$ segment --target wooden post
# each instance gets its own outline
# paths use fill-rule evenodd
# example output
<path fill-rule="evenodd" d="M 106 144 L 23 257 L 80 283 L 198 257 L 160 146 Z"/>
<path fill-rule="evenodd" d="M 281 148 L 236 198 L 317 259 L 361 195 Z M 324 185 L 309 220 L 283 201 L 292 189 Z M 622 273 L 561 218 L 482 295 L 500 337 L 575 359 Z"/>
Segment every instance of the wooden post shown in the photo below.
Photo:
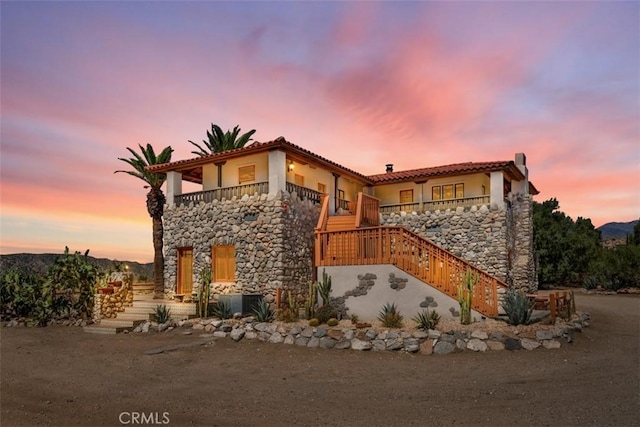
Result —
<path fill-rule="evenodd" d="M 549 303 L 551 315 L 551 320 L 555 322 L 556 314 L 556 297 L 554 293 L 550 293 L 549 296 Z"/>
<path fill-rule="evenodd" d="M 281 303 L 281 288 L 277 288 L 276 291 L 275 302 L 277 310 L 278 309 L 280 309 Z"/>

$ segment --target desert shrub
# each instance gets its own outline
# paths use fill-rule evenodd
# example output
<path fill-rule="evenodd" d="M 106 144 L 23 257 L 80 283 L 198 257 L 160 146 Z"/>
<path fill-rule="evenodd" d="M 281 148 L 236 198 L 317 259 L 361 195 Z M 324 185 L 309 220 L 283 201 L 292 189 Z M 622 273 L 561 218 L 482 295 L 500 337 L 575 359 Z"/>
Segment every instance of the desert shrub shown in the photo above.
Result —
<path fill-rule="evenodd" d="M 501 304 L 507 316 L 507 323 L 514 325 L 525 325 L 530 323 L 531 315 L 534 308 L 534 304 L 524 293 L 514 289 L 508 289 Z"/>
<path fill-rule="evenodd" d="M 393 304 L 386 303 L 383 307 L 378 316 L 378 320 L 381 322 L 384 327 L 394 328 L 398 328 L 402 327 L 403 321 L 403 316 L 399 312 L 394 302 Z"/>
<path fill-rule="evenodd" d="M 440 315 L 435 311 L 431 311 L 430 313 L 428 309 L 425 312 L 424 310 L 416 315 L 412 320 L 416 322 L 419 329 L 427 330 L 430 329 L 435 329 L 440 319 Z"/>
<path fill-rule="evenodd" d="M 317 318 L 313 318 L 309 320 L 309 326 L 314 327 L 319 326 L 320 322 Z"/>
<path fill-rule="evenodd" d="M 336 326 L 340 323 L 339 322 L 336 318 L 331 318 L 327 321 L 327 325 L 331 327 Z"/>
<path fill-rule="evenodd" d="M 329 303 L 329 296 L 332 290 L 332 285 L 331 276 L 328 275 L 324 269 L 323 270 L 322 277 L 322 281 L 317 284 L 317 290 L 323 304 L 326 305 Z"/>
<path fill-rule="evenodd" d="M 337 313 L 336 312 L 330 305 L 326 304 L 323 305 L 316 309 L 315 313 L 316 317 L 315 318 L 321 323 L 326 323 L 329 319 L 337 317 Z"/>
<path fill-rule="evenodd" d="M 211 314 L 215 317 L 222 319 L 230 319 L 233 315 L 230 305 L 222 301 L 218 301 L 211 307 Z"/>
<path fill-rule="evenodd" d="M 171 316 L 170 309 L 164 304 L 156 305 L 152 318 L 153 321 L 159 323 L 157 324 L 162 324 L 167 322 L 171 320 Z"/>
<path fill-rule="evenodd" d="M 274 318 L 274 311 L 272 307 L 265 301 L 263 300 L 253 306 L 252 311 L 256 320 L 259 322 L 271 322 Z"/>
<path fill-rule="evenodd" d="M 354 325 L 358 323 L 359 319 L 358 315 L 356 314 L 352 314 L 350 318 L 351 321 Z"/>

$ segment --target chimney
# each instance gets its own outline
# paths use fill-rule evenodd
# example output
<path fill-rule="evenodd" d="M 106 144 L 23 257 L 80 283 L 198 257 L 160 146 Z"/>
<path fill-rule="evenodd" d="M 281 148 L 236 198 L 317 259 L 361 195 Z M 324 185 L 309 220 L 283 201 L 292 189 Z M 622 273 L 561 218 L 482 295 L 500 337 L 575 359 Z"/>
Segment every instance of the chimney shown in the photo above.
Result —
<path fill-rule="evenodd" d="M 386 173 L 392 173 L 393 171 L 393 164 L 386 164 Z"/>

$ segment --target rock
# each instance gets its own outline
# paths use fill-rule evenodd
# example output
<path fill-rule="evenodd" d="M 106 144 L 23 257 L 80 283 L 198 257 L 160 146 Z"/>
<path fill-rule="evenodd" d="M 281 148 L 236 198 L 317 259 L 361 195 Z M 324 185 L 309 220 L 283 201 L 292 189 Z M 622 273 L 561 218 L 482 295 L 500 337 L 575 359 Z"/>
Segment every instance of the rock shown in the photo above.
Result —
<path fill-rule="evenodd" d="M 372 341 L 373 350 L 376 351 L 382 351 L 386 350 L 386 345 L 384 340 L 376 339 Z"/>
<path fill-rule="evenodd" d="M 307 338 L 311 338 L 314 334 L 313 328 L 311 327 L 306 327 L 300 334 L 301 336 Z"/>
<path fill-rule="evenodd" d="M 284 341 L 284 337 L 278 332 L 275 332 L 269 337 L 268 342 L 273 343 L 280 343 Z"/>
<path fill-rule="evenodd" d="M 169 327 L 170 326 L 170 322 L 165 322 L 165 323 L 158 325 L 158 332 L 162 332 L 166 331 Z"/>
<path fill-rule="evenodd" d="M 440 331 L 429 329 L 428 332 L 428 338 L 431 339 L 436 339 L 440 338 L 441 334 Z"/>
<path fill-rule="evenodd" d="M 568 343 L 572 343 L 574 339 L 574 334 L 575 336 L 574 330 L 570 328 L 568 328 L 563 331 L 562 336 L 567 342 Z"/>
<path fill-rule="evenodd" d="M 469 350 L 477 352 L 478 351 L 483 352 L 487 350 L 488 349 L 488 345 L 482 339 L 476 338 L 471 338 L 467 343 L 466 348 Z M 487 335 L 486 332 L 485 335 Z"/>
<path fill-rule="evenodd" d="M 413 338 L 415 338 L 419 340 L 423 340 L 429 338 L 429 333 L 425 331 L 422 330 L 418 330 L 413 333 Z"/>
<path fill-rule="evenodd" d="M 539 347 L 542 344 L 538 341 L 533 339 L 527 338 L 521 338 L 520 342 L 523 348 L 527 350 L 533 350 Z"/>
<path fill-rule="evenodd" d="M 202 330 L 206 327 L 200 323 L 197 323 L 192 326 L 193 330 Z"/>
<path fill-rule="evenodd" d="M 349 340 L 349 341 L 353 339 L 355 335 L 355 331 L 353 329 L 349 329 L 345 331 L 344 332 L 344 339 Z"/>
<path fill-rule="evenodd" d="M 327 332 L 327 336 L 328 336 L 338 341 L 342 338 L 343 334 L 341 330 L 339 329 L 331 329 Z"/>
<path fill-rule="evenodd" d="M 242 313 L 240 312 L 235 312 L 237 313 L 233 313 L 233 319 L 238 320 L 242 318 Z"/>
<path fill-rule="evenodd" d="M 244 338 L 248 340 L 256 339 L 257 337 L 257 333 L 253 331 L 247 331 L 245 334 Z"/>
<path fill-rule="evenodd" d="M 552 340 L 546 340 L 542 341 L 542 344 L 545 348 L 550 349 L 558 349 L 561 347 L 561 343 L 559 341 L 551 339 Z"/>
<path fill-rule="evenodd" d="M 194 333 L 191 331 L 186 331 L 182 332 L 182 335 L 191 335 Z"/>
<path fill-rule="evenodd" d="M 272 335 L 266 332 L 258 332 L 257 335 L 258 340 L 264 342 L 268 341 L 271 336 Z"/>
<path fill-rule="evenodd" d="M 230 336 L 233 341 L 240 341 L 245 336 L 245 332 L 244 329 L 240 328 L 236 328 L 230 332 Z M 210 326 L 212 325 L 207 325 Z"/>
<path fill-rule="evenodd" d="M 400 336 L 397 332 L 393 331 L 391 331 L 387 333 L 387 339 L 395 339 L 400 338 Z"/>
<path fill-rule="evenodd" d="M 284 344 L 291 345 L 293 345 L 295 341 L 295 339 L 293 335 L 287 335 L 284 340 Z"/>
<path fill-rule="evenodd" d="M 427 355 L 431 355 L 433 352 L 433 340 L 431 339 L 426 339 L 425 341 L 420 344 L 420 352 L 423 354 Z"/>
<path fill-rule="evenodd" d="M 215 320 L 209 323 L 214 326 L 216 328 L 220 327 L 223 323 L 223 321 L 221 320 Z"/>
<path fill-rule="evenodd" d="M 144 323 L 141 323 L 137 325 L 133 330 L 134 333 L 141 333 Z M 5 326 L 9 327 L 9 324 L 12 322 L 8 322 L 10 323 Z"/>
<path fill-rule="evenodd" d="M 319 346 L 322 348 L 326 349 L 330 349 L 334 348 L 336 344 L 336 340 L 327 336 L 320 338 Z"/>
<path fill-rule="evenodd" d="M 433 353 L 436 354 L 445 354 L 452 353 L 456 348 L 456 346 L 450 342 L 446 341 L 438 341 L 434 347 L 433 349 Z"/>
<path fill-rule="evenodd" d="M 260 332 L 264 332 L 267 329 L 268 325 L 267 323 L 262 322 L 254 325 L 254 329 Z"/>
<path fill-rule="evenodd" d="M 489 335 L 489 339 L 495 341 L 503 341 L 504 337 L 504 336 L 502 333 L 498 332 L 491 332 Z"/>
<path fill-rule="evenodd" d="M 336 349 L 349 349 L 351 346 L 351 341 L 344 338 L 343 339 L 337 342 L 334 347 Z"/>
<path fill-rule="evenodd" d="M 462 339 L 457 339 L 455 344 L 457 348 L 462 350 L 466 349 L 466 342 Z"/>
<path fill-rule="evenodd" d="M 327 335 L 327 329 L 323 327 L 318 327 L 320 328 L 317 328 L 314 334 L 315 337 L 321 338 Z"/>
<path fill-rule="evenodd" d="M 150 322 L 146 322 L 142 325 L 141 332 L 145 333 L 149 332 L 149 327 L 150 329 L 151 324 Z"/>
<path fill-rule="evenodd" d="M 306 347 L 308 343 L 309 339 L 308 337 L 301 336 L 294 340 L 295 345 L 299 346 L 303 346 Z"/>
<path fill-rule="evenodd" d="M 471 334 L 471 338 L 473 338 L 481 340 L 486 340 L 489 338 L 487 333 L 483 331 L 474 330 Z"/>
<path fill-rule="evenodd" d="M 489 340 L 485 342 L 488 348 L 495 351 L 504 350 L 505 348 L 505 344 L 499 341 L 497 341 Z"/>
<path fill-rule="evenodd" d="M 377 332 L 373 329 L 368 329 L 365 334 L 365 338 L 368 340 L 374 340 L 376 337 L 377 336 Z"/>
<path fill-rule="evenodd" d="M 396 351 L 394 350 L 399 350 L 404 348 L 404 343 L 402 339 L 398 338 L 393 338 L 395 339 L 390 339 L 386 341 L 386 349 L 389 350 Z"/>
<path fill-rule="evenodd" d="M 233 328 L 232 325 L 228 324 L 222 324 L 219 329 L 224 332 L 228 333 L 232 331 Z"/>
<path fill-rule="evenodd" d="M 290 332 L 291 335 L 295 336 L 301 333 L 302 332 L 302 328 L 298 326 L 296 326 L 292 328 Z"/>
<path fill-rule="evenodd" d="M 320 341 L 321 340 L 317 337 L 314 336 L 310 338 L 307 344 L 307 347 L 310 348 L 315 348 L 319 347 Z"/>
<path fill-rule="evenodd" d="M 414 338 L 409 338 L 404 340 L 404 347 L 406 352 L 413 353 L 418 352 L 420 349 L 420 345 L 419 340 L 418 340 Z"/>
<path fill-rule="evenodd" d="M 355 338 L 351 340 L 351 347 L 353 350 L 364 351 L 371 350 L 372 346 L 371 342 L 365 341 L 360 340 L 356 338 Z"/>
<path fill-rule="evenodd" d="M 550 340 L 554 338 L 554 334 L 553 331 L 549 330 L 539 330 L 537 331 L 536 332 L 536 339 L 541 340 L 539 341 L 546 340 Z"/>
<path fill-rule="evenodd" d="M 518 350 L 522 349 L 522 346 L 519 340 L 513 338 L 507 337 L 504 343 L 506 351 L 507 350 Z"/>
<path fill-rule="evenodd" d="M 212 324 L 209 324 L 205 326 L 204 329 L 207 332 L 212 332 L 216 329 L 215 328 Z"/>
<path fill-rule="evenodd" d="M 213 336 L 216 337 L 221 338 L 225 338 L 227 335 L 228 334 L 222 331 L 215 331 L 214 333 L 213 331 Z"/>
<path fill-rule="evenodd" d="M 456 339 L 453 334 L 441 334 L 441 335 L 438 339 L 438 341 L 442 341 L 452 343 L 450 344 L 454 344 L 456 343 Z"/>

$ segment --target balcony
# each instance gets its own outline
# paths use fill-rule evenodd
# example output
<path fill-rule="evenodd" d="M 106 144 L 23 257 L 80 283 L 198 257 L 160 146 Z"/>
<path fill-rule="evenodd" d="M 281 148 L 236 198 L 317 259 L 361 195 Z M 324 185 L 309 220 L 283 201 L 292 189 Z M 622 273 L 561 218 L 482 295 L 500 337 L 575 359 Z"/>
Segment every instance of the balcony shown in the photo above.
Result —
<path fill-rule="evenodd" d="M 404 212 L 413 212 L 422 213 L 422 212 L 439 210 L 454 209 L 458 207 L 466 207 L 486 205 L 490 204 L 490 195 L 485 195 L 481 196 L 468 197 L 444 200 L 406 203 L 381 205 L 380 208 L 380 212 L 384 214 Z"/>
<path fill-rule="evenodd" d="M 187 193 L 175 196 L 174 201 L 175 205 L 180 205 L 192 202 L 196 204 L 200 202 L 210 203 L 214 200 L 220 200 L 224 199 L 229 200 L 234 197 L 239 198 L 245 195 L 266 194 L 269 192 L 269 182 L 255 183 L 231 187 L 226 187 L 210 190 Z M 300 199 L 307 199 L 319 205 L 321 193 L 317 191 L 286 182 L 286 190 L 290 193 L 296 193 Z"/>

